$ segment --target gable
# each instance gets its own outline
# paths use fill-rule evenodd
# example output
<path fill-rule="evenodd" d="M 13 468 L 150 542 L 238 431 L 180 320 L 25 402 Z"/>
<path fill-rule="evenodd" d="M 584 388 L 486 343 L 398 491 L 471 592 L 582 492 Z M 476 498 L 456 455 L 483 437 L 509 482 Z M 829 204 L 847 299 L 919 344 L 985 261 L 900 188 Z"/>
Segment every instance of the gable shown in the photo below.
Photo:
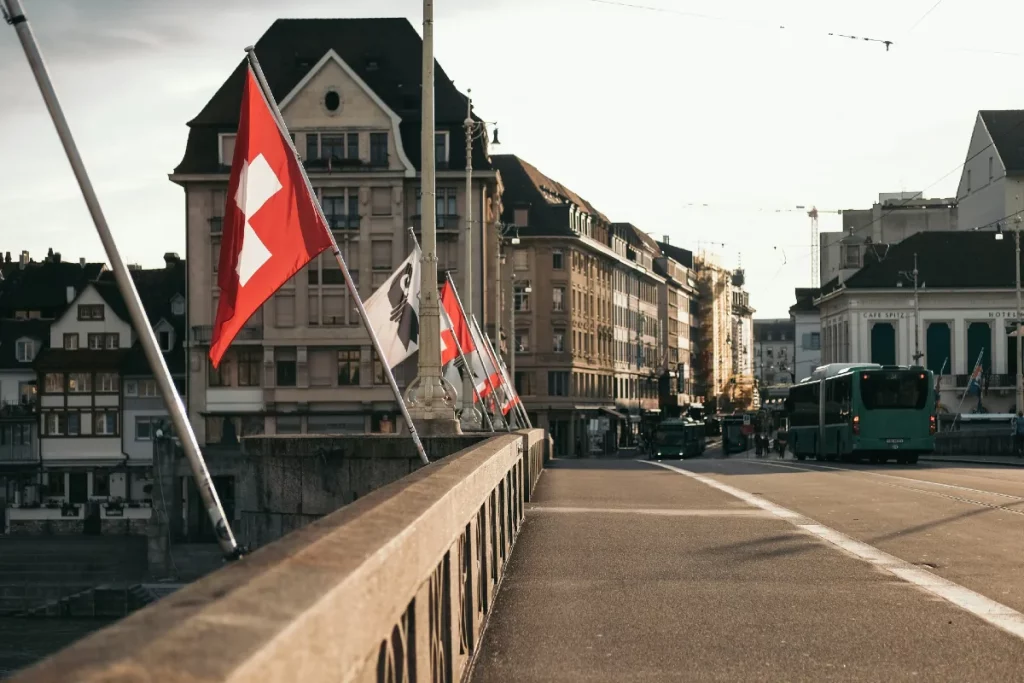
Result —
<path fill-rule="evenodd" d="M 127 321 L 100 292 L 95 284 L 88 284 L 78 295 L 59 318 L 54 321 L 50 329 L 50 348 L 63 349 L 64 334 L 79 333 L 79 348 L 86 348 L 88 333 L 115 333 L 119 335 L 120 348 L 125 348 L 130 345 L 131 328 Z M 102 319 L 91 318 L 84 320 L 79 319 L 80 306 L 97 307 L 102 309 Z"/>
<path fill-rule="evenodd" d="M 1005 169 L 980 112 L 976 118 L 974 127 L 965 159 L 956 195 L 958 201 L 967 197 L 976 191 L 981 186 L 988 183 L 988 157 L 993 156 L 993 171 L 996 178 L 1005 175 Z"/>

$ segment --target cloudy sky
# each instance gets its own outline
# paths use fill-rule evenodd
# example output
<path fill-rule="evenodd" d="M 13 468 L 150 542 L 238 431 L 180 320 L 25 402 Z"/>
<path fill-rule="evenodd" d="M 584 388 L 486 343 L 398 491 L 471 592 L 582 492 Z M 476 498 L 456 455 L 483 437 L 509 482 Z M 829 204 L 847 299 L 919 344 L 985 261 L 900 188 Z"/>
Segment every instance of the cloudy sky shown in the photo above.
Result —
<path fill-rule="evenodd" d="M 927 196 L 953 196 L 976 112 L 984 108 L 1020 108 L 1024 102 L 1019 26 L 1024 25 L 1024 3 L 1001 0 L 867 0 L 851 4 L 802 0 L 635 0 L 632 7 L 599 0 L 436 0 L 436 56 L 460 89 L 472 88 L 479 115 L 500 124 L 503 153 L 516 153 L 588 199 L 611 217 L 693 249 L 716 250 L 727 265 L 743 264 L 758 317 L 785 316 L 795 287 L 810 284 L 809 222 L 803 211 L 774 212 L 803 204 L 825 209 L 867 208 L 880 192 L 924 190 Z M 166 179 L 183 154 L 186 125 L 285 6 L 291 17 L 402 16 L 421 27 L 419 0 L 210 0 L 22 0 L 125 259 L 155 266 L 165 251 L 184 252 L 184 192 Z M 12 28 L 0 27 L 0 251 L 43 253 L 51 246 L 67 258 L 106 260 Z M 888 53 L 881 43 L 835 37 L 831 33 L 894 41 Z M 825 214 L 822 229 L 839 229 L 838 218 Z"/>

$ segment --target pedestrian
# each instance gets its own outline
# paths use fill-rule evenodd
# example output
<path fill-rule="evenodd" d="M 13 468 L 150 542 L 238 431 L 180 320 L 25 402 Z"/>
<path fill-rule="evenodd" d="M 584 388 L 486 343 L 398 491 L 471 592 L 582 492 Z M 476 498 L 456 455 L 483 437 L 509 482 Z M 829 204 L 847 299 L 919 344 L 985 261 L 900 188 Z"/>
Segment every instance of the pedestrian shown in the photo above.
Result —
<path fill-rule="evenodd" d="M 1014 433 L 1014 449 L 1016 457 L 1024 457 L 1024 414 L 1019 410 L 1013 421 Z"/>

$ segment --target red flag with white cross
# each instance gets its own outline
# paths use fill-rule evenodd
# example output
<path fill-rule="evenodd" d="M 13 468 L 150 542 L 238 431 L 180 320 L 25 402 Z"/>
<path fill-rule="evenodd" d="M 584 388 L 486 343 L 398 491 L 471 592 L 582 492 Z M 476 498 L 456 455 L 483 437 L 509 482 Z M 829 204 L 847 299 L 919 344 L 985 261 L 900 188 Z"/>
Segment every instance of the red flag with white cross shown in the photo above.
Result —
<path fill-rule="evenodd" d="M 217 368 L 229 345 L 246 322 L 279 288 L 314 258 L 333 244 L 328 228 L 321 218 L 306 184 L 297 157 L 280 129 L 252 71 L 247 68 L 242 103 L 225 209 L 218 276 L 220 295 L 212 337 L 210 359 Z"/>

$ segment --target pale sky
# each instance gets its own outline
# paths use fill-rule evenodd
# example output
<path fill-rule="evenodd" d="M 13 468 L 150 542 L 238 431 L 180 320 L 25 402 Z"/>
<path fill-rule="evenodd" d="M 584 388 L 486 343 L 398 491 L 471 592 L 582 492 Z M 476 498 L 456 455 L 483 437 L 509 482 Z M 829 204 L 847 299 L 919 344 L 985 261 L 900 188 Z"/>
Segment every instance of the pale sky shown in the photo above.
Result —
<path fill-rule="evenodd" d="M 587 0 L 435 0 L 436 57 L 461 91 L 472 87 L 477 114 L 500 125 L 501 153 L 516 153 L 587 199 L 615 221 L 627 221 L 683 247 L 716 250 L 728 266 L 743 262 L 756 317 L 785 317 L 796 287 L 810 285 L 809 220 L 802 211 L 775 214 L 773 210 L 813 204 L 822 210 L 869 207 L 880 192 L 925 190 L 925 196 L 953 196 L 977 110 L 1024 107 L 1024 55 L 1018 46 L 1024 3 L 1004 0 L 868 0 L 852 3 L 805 0 L 637 0 L 634 4 L 671 10 L 654 11 Z M 184 197 L 166 177 L 183 155 L 188 119 L 194 117 L 275 18 L 405 16 L 420 30 L 422 14 L 417 0 L 22 0 L 125 260 L 155 266 L 167 250 L 184 254 Z M 67 259 L 107 260 L 11 26 L 0 25 L 0 250 L 43 256 L 51 246 Z M 827 36 L 829 32 L 894 41 L 888 53 L 880 43 Z M 821 229 L 840 229 L 839 218 L 825 214 Z"/>

